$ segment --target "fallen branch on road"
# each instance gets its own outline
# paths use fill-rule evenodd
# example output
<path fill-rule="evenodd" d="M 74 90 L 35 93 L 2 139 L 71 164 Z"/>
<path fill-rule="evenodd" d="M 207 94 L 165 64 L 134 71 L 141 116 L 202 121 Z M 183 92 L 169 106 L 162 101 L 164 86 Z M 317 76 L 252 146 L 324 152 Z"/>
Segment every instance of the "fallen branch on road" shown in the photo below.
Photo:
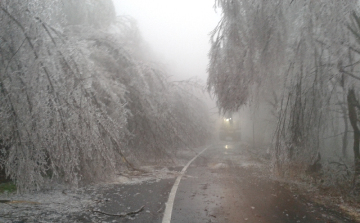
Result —
<path fill-rule="evenodd" d="M 97 213 L 98 213 L 110 216 L 123 217 L 134 215 L 140 212 L 144 209 L 145 206 L 143 205 L 141 208 L 135 211 L 126 213 L 117 214 L 113 214 L 100 211 L 96 210 L 92 210 L 92 212 Z"/>
<path fill-rule="evenodd" d="M 162 207 L 156 212 L 158 213 L 162 212 L 164 207 Z"/>

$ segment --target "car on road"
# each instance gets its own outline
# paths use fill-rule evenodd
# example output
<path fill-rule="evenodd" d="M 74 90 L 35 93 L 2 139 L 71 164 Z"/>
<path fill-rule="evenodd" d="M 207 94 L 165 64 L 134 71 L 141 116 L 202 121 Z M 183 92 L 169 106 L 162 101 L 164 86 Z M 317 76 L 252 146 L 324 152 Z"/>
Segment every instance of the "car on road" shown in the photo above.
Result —
<path fill-rule="evenodd" d="M 231 114 L 226 114 L 221 118 L 220 122 L 219 137 L 220 140 L 225 140 L 229 137 L 234 141 L 239 141 L 241 138 L 240 125 L 239 120 Z"/>

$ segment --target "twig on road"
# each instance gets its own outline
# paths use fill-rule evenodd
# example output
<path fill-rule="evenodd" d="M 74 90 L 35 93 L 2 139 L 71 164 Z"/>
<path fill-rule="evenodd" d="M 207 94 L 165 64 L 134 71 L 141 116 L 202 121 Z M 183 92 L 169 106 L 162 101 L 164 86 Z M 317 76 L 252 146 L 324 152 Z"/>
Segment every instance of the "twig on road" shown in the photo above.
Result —
<path fill-rule="evenodd" d="M 123 217 L 134 215 L 140 212 L 144 209 L 145 206 L 143 205 L 141 208 L 135 211 L 126 213 L 117 214 L 113 214 L 100 211 L 96 210 L 92 210 L 92 212 L 97 213 L 98 213 L 110 216 Z"/>
<path fill-rule="evenodd" d="M 165 207 L 161 207 L 157 212 L 158 213 L 162 212 L 164 208 Z"/>

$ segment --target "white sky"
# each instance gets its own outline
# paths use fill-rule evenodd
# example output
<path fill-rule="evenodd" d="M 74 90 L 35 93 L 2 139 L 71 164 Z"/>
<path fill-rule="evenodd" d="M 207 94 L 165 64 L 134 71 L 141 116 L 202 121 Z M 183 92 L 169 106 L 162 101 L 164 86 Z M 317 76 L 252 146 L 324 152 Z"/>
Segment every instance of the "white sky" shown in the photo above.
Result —
<path fill-rule="evenodd" d="M 173 75 L 175 79 L 186 79 L 196 76 L 206 81 L 207 77 L 206 69 L 208 64 L 207 54 L 210 48 L 209 39 L 209 32 L 213 30 L 217 24 L 220 18 L 220 13 L 216 13 L 213 8 L 214 0 L 113 0 L 118 15 L 129 15 L 136 19 L 144 40 L 148 42 L 153 51 L 162 58 L 160 62 L 166 65 L 169 69 L 170 75 Z"/>

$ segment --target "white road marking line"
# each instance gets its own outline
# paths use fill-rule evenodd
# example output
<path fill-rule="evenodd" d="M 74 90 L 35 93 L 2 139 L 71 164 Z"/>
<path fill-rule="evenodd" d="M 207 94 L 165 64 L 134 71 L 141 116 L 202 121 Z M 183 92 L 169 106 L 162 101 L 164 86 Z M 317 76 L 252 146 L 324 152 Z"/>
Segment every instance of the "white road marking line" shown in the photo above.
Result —
<path fill-rule="evenodd" d="M 171 218 L 173 207 L 175 197 L 180 181 L 182 177 L 185 173 L 190 164 L 200 155 L 206 150 L 210 147 L 207 147 L 198 154 L 185 165 L 187 166 L 184 166 L 180 174 L 177 178 L 170 192 L 168 200 L 166 204 L 166 209 L 165 209 L 163 218 L 162 223 L 169 223 L 171 222 Z"/>

